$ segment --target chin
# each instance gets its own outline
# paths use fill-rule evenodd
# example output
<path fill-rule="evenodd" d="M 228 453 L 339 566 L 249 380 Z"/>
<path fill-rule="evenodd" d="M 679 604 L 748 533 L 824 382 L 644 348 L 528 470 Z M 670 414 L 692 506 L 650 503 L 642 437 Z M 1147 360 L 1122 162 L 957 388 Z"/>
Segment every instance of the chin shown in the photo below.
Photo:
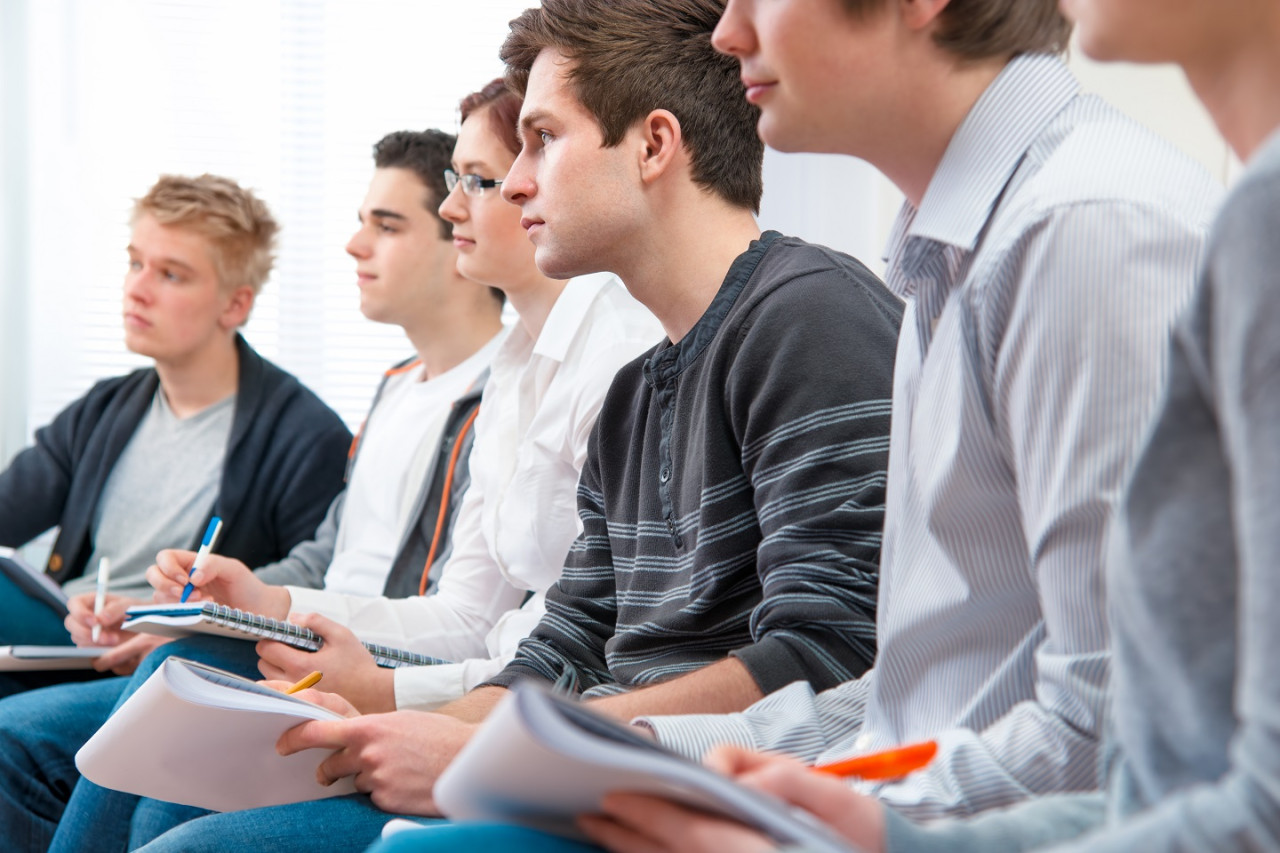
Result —
<path fill-rule="evenodd" d="M 588 264 L 569 257 L 565 257 L 563 253 L 558 254 L 548 247 L 540 247 L 536 249 L 534 258 L 537 268 L 543 275 L 553 279 L 563 280 L 600 271 L 595 265 Z"/>

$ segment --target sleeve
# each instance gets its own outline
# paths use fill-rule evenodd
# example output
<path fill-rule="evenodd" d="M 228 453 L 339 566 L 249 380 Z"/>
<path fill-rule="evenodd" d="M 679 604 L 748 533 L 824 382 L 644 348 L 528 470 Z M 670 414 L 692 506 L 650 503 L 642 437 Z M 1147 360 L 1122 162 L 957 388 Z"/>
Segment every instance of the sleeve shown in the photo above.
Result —
<path fill-rule="evenodd" d="M 1280 681 L 1276 678 L 1275 650 L 1280 647 L 1280 571 L 1280 429 L 1280 301 L 1275 294 L 1275 270 L 1280 268 L 1280 205 L 1280 177 L 1241 185 L 1216 225 L 1218 242 L 1208 264 L 1208 286 L 1213 289 L 1212 356 L 1224 450 L 1230 471 L 1238 579 L 1237 610 L 1239 615 L 1235 699 L 1237 726 L 1230 748 L 1230 770 L 1215 782 L 1185 789 L 1110 830 L 1085 839 L 1070 851 L 1188 851 L 1236 849 L 1263 850 L 1280 849 Z M 1227 567 L 1208 567 L 1208 571 L 1228 571 Z"/>
<path fill-rule="evenodd" d="M 454 533 L 454 554 L 444 568 L 435 594 L 398 599 L 356 596 L 289 586 L 294 612 L 318 612 L 349 627 L 363 640 L 422 653 L 456 662 L 475 657 L 488 657 L 483 639 L 502 614 L 520 605 L 526 591 L 514 587 L 505 579 L 489 553 L 481 529 L 481 508 L 484 497 L 480 485 L 474 484 L 463 499 Z"/>
<path fill-rule="evenodd" d="M 290 429 L 281 424 L 276 441 L 287 440 L 297 448 L 285 469 L 292 474 L 279 483 L 273 495 L 275 502 L 271 518 L 275 519 L 275 539 L 278 549 L 276 554 L 286 554 L 297 545 L 312 539 L 329 510 L 332 501 L 343 489 L 351 434 L 335 413 L 316 398 L 310 411 L 299 415 L 304 421 Z"/>
<path fill-rule="evenodd" d="M 316 530 L 314 537 L 295 546 L 285 558 L 254 570 L 255 575 L 265 583 L 276 585 L 290 585 L 319 589 L 324 587 L 326 572 L 333 558 L 345 499 L 345 490 L 333 499 L 324 519 Z"/>
<path fill-rule="evenodd" d="M 955 728 L 938 732 L 939 753 L 928 768 L 901 781 L 874 789 L 883 801 L 915 819 L 979 812 L 1044 792 L 1094 789 L 1109 667 L 1103 571 L 1107 529 L 1164 385 L 1172 325 L 1189 301 L 1205 236 L 1203 229 L 1160 209 L 1124 203 L 1070 205 L 1050 212 L 1008 256 L 1010 269 L 992 271 L 992 276 L 1017 276 L 1019 285 L 988 371 L 994 378 L 990 392 L 995 423 L 1005 446 L 1009 447 L 1032 582 L 1038 590 L 1044 635 L 1036 639 L 1033 694 L 981 729 Z"/>
<path fill-rule="evenodd" d="M 565 682 L 578 692 L 613 681 L 605 657 L 605 644 L 613 636 L 616 617 L 616 592 L 612 555 L 599 480 L 599 437 L 593 433 L 578 489 L 578 507 L 583 531 L 570 547 L 560 579 L 546 593 L 544 616 L 520 645 L 513 661 L 487 683 L 508 688 L 519 678 L 533 678 L 550 682 Z"/>
<path fill-rule="evenodd" d="M 861 726 L 875 673 L 873 668 L 860 679 L 847 682 L 816 695 L 808 682 L 796 682 L 765 697 L 743 712 L 728 714 L 667 715 L 638 717 L 633 722 L 650 729 L 660 743 L 697 761 L 714 747 L 727 744 L 737 745 L 751 750 L 785 753 L 810 764 L 836 744 L 851 737 Z"/>
<path fill-rule="evenodd" d="M 1047 845 L 1081 836 L 1102 823 L 1105 817 L 1105 796 L 1099 792 L 1050 796 L 1022 803 L 1009 809 L 990 812 L 971 819 L 939 821 L 925 826 L 912 823 L 890 808 L 885 809 L 884 853 L 1013 853 L 1041 849 Z M 1131 849 L 1146 849 L 1140 846 Z"/>
<path fill-rule="evenodd" d="M 33 445 L 20 451 L 0 475 L 0 546 L 18 547 L 60 523 L 77 462 L 74 438 L 85 410 L 86 398 L 81 398 L 59 413 L 49 425 L 37 429 Z"/>
<path fill-rule="evenodd" d="M 821 690 L 862 675 L 875 656 L 875 617 L 889 442 L 893 367 L 899 324 L 870 297 L 870 287 L 883 288 L 878 282 L 851 282 L 842 268 L 829 266 L 780 284 L 754 307 L 738 331 L 739 341 L 725 389 L 726 409 L 741 451 L 742 470 L 750 482 L 761 537 L 754 562 L 763 597 L 751 616 L 752 644 L 732 651 L 766 695 L 800 678 Z"/>
<path fill-rule="evenodd" d="M 489 657 L 468 659 L 459 663 L 426 667 L 402 667 L 395 671 L 395 695 L 397 709 L 415 708 L 421 710 L 430 710 L 459 698 L 479 685 L 489 682 L 513 660 L 519 643 L 529 634 L 545 612 L 544 595 L 531 596 L 520 608 L 504 614 L 486 638 Z"/>

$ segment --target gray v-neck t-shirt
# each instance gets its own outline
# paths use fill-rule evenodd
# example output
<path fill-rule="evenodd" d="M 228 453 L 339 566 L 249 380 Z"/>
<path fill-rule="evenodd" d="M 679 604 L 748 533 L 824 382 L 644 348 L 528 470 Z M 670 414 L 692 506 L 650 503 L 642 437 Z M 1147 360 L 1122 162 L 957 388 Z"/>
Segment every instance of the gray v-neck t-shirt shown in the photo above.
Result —
<path fill-rule="evenodd" d="M 150 599 L 152 591 L 144 576 L 160 549 L 189 546 L 201 535 L 217 497 L 234 414 L 235 394 L 185 418 L 178 418 L 170 408 L 162 389 L 158 389 L 149 409 L 111 471 L 95 511 L 91 532 L 95 546 L 85 574 L 63 585 L 69 596 L 94 589 L 99 559 L 104 556 L 111 560 L 110 592 Z"/>

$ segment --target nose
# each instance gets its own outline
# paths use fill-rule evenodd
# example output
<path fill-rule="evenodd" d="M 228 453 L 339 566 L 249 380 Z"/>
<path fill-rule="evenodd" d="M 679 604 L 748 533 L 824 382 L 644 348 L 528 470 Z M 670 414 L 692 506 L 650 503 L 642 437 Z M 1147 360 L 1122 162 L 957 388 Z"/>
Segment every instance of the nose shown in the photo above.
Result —
<path fill-rule="evenodd" d="M 147 303 L 151 301 L 152 295 L 153 274 L 150 268 L 146 266 L 142 266 L 137 269 L 130 269 L 126 276 L 124 284 L 124 295 L 126 299 L 142 303 Z"/>
<path fill-rule="evenodd" d="M 457 183 L 446 195 L 437 210 L 441 218 L 453 224 L 457 224 L 466 220 L 468 214 L 467 205 L 462 188 L 461 183 Z"/>
<path fill-rule="evenodd" d="M 345 248 L 346 252 L 354 258 L 359 259 L 364 259 L 370 257 L 370 252 L 367 227 L 362 224 L 353 234 Z"/>
<path fill-rule="evenodd" d="M 529 162 L 528 149 L 526 148 L 517 155 L 501 185 L 501 194 L 506 201 L 517 205 L 521 205 L 536 194 L 536 183 L 533 178 L 533 168 Z"/>
<path fill-rule="evenodd" d="M 716 50 L 724 54 L 740 57 L 754 51 L 754 46 L 752 32 L 746 11 L 743 8 L 745 0 L 729 0 L 712 35 L 712 43 Z"/>

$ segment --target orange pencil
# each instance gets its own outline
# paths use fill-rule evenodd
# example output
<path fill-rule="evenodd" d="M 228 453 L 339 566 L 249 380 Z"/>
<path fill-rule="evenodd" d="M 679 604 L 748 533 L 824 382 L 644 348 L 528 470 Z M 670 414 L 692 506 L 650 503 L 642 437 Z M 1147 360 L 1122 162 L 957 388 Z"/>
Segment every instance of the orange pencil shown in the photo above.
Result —
<path fill-rule="evenodd" d="M 842 777 L 854 777 L 870 781 L 895 779 L 926 766 L 936 754 L 938 744 L 934 741 L 926 741 L 875 753 L 868 754 L 813 767 L 815 771 Z"/>

